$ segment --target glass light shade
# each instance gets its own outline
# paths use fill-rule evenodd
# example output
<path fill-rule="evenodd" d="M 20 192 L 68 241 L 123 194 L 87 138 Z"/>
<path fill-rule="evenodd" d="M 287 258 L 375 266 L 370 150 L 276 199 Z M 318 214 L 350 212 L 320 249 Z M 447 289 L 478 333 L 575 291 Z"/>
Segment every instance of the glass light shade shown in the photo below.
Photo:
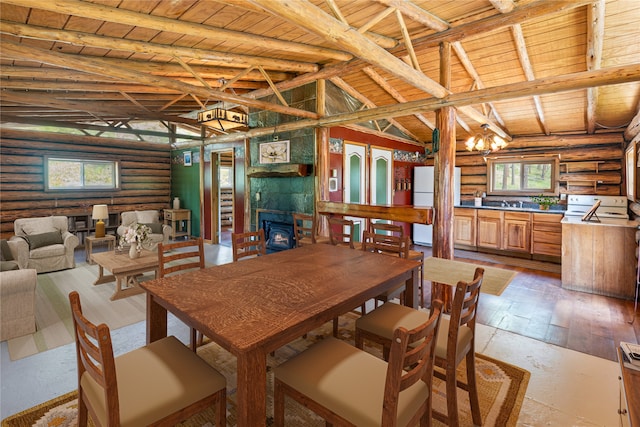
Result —
<path fill-rule="evenodd" d="M 509 144 L 497 135 L 487 133 L 488 125 L 486 124 L 482 124 L 483 133 L 470 138 L 466 141 L 465 146 L 468 151 L 479 151 L 486 155 L 490 152 L 499 150 L 504 148 Z"/>

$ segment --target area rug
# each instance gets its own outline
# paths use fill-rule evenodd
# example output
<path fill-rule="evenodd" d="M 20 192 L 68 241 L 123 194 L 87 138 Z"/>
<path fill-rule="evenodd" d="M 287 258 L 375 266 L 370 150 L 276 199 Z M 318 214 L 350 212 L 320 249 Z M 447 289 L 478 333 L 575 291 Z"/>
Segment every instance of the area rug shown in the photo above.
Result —
<path fill-rule="evenodd" d="M 522 406 L 530 375 L 529 371 L 477 353 L 476 366 L 483 426 L 515 426 Z M 77 426 L 77 393 L 74 391 L 5 419 L 1 427 L 51 426 L 66 427 Z M 234 427 L 237 423 L 235 402 L 236 386 L 236 358 L 216 344 L 211 343 L 199 348 L 198 354 L 227 377 L 228 400 L 227 405 L 227 425 Z M 332 327 L 331 322 L 308 334 L 305 339 L 301 338 L 277 350 L 274 356 L 268 356 L 268 393 L 267 410 L 269 415 L 266 421 L 267 426 L 273 425 L 272 413 L 273 409 L 272 393 L 273 387 L 272 368 L 298 353 L 314 343 L 330 335 Z M 287 426 L 324 426 L 324 421 L 297 403 L 287 398 L 285 412 Z M 209 409 L 180 424 L 185 427 L 213 427 L 214 411 Z M 468 397 L 461 390 L 458 394 L 460 426 L 472 426 Z M 446 413 L 445 385 L 442 381 L 434 379 L 434 409 Z M 354 315 L 345 315 L 340 318 L 340 338 L 353 343 L 353 331 Z M 379 356 L 381 351 L 373 346 L 365 349 Z M 458 369 L 459 377 L 464 378 L 464 362 Z M 443 426 L 439 422 L 434 420 L 433 426 Z"/>
<path fill-rule="evenodd" d="M 146 301 L 144 293 L 113 301 L 109 300 L 115 289 L 115 282 L 93 285 L 98 276 L 98 266 L 85 263 L 78 263 L 76 268 L 38 275 L 36 290 L 36 333 L 12 339 L 7 342 L 11 360 L 17 360 L 37 353 L 74 342 L 71 313 L 67 295 L 72 291 L 79 291 L 85 312 L 92 313 L 92 320 L 96 323 L 106 323 L 113 330 L 144 320 L 146 315 Z M 147 273 L 141 279 L 153 279 L 153 273 Z"/>
<path fill-rule="evenodd" d="M 480 267 L 484 269 L 484 273 L 481 291 L 483 293 L 499 296 L 513 279 L 517 275 L 517 271 L 508 270 L 489 266 L 460 261 L 431 257 L 424 259 L 424 278 L 429 281 L 448 284 L 454 286 L 461 280 L 468 281 L 472 280 L 476 268 Z"/>

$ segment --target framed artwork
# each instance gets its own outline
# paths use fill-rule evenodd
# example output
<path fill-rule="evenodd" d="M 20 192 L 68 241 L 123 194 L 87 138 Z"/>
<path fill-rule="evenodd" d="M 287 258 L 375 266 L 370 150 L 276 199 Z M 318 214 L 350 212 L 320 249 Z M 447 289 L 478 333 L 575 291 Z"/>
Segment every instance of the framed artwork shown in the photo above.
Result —
<path fill-rule="evenodd" d="M 633 141 L 627 149 L 625 154 L 626 174 L 626 191 L 627 199 L 634 202 L 638 196 L 636 191 L 637 179 L 637 173 L 638 169 L 636 165 L 637 165 L 637 146 Z"/>
<path fill-rule="evenodd" d="M 185 153 L 184 151 L 184 165 L 187 166 L 192 166 L 192 154 L 190 151 L 186 151 Z"/>
<path fill-rule="evenodd" d="M 273 141 L 259 144 L 259 163 L 263 164 L 286 163 L 290 163 L 290 143 L 289 139 L 284 141 Z"/>

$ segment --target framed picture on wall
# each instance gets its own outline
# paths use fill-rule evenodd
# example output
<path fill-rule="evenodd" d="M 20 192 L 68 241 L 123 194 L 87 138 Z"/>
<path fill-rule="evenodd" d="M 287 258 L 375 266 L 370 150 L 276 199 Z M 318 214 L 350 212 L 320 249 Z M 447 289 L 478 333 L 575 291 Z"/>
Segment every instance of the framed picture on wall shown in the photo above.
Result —
<path fill-rule="evenodd" d="M 625 158 L 626 186 L 626 191 L 627 199 L 634 202 L 638 196 L 636 189 L 637 181 L 637 160 L 637 143 L 632 142 L 627 149 L 625 153 Z"/>
<path fill-rule="evenodd" d="M 190 151 L 186 151 L 185 153 L 184 151 L 184 165 L 187 166 L 192 166 L 192 154 Z"/>
<path fill-rule="evenodd" d="M 290 163 L 290 143 L 289 139 L 284 141 L 273 141 L 259 144 L 259 163 L 263 164 L 286 163 Z"/>

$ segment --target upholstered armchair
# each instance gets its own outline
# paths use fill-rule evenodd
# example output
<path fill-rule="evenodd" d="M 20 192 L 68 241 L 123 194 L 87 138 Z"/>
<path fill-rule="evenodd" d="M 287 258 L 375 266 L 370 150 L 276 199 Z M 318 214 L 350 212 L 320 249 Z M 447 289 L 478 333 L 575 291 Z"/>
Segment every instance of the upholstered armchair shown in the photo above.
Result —
<path fill-rule="evenodd" d="M 171 226 L 162 224 L 159 219 L 159 211 L 155 210 L 145 210 L 143 211 L 127 211 L 121 213 L 121 223 L 117 230 L 118 236 L 123 236 L 127 227 L 137 224 L 143 224 L 148 226 L 151 228 L 151 232 L 149 236 L 149 240 L 145 243 L 145 249 L 151 250 L 155 250 L 160 242 L 164 244 L 168 244 L 171 232 Z"/>
<path fill-rule="evenodd" d="M 16 270 L 4 271 L 0 272 L 0 341 L 8 340 L 17 337 L 33 333 L 36 331 L 35 313 L 35 295 L 37 280 L 37 273 L 35 269 L 18 269 Z"/>
<path fill-rule="evenodd" d="M 75 267 L 74 251 L 79 243 L 79 238 L 68 231 L 68 220 L 66 216 L 52 216 L 48 217 L 26 218 L 14 220 L 14 235 L 10 240 L 17 248 L 17 260 L 20 268 L 34 269 L 39 273 L 56 271 Z"/>

